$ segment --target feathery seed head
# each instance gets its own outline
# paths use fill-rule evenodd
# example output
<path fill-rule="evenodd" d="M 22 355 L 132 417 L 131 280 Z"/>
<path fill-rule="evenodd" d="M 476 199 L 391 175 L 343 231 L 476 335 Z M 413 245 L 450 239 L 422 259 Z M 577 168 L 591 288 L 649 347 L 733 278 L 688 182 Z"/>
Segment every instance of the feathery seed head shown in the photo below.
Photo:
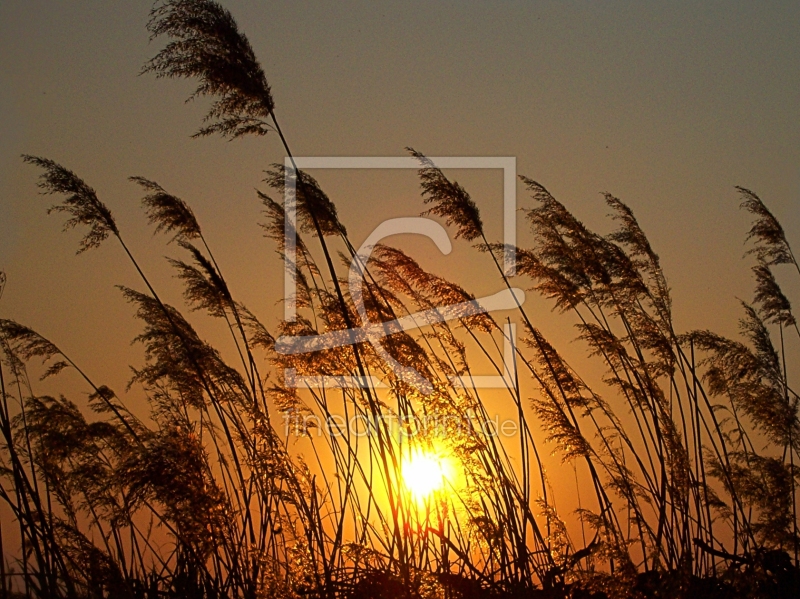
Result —
<path fill-rule="evenodd" d="M 67 212 L 71 217 L 64 223 L 64 231 L 82 225 L 90 226 L 90 231 L 82 238 L 77 254 L 99 246 L 111 233 L 118 236 L 118 229 L 110 211 L 98 198 L 95 191 L 75 174 L 52 160 L 23 154 L 22 158 L 26 162 L 43 168 L 38 185 L 46 195 L 61 193 L 67 195 L 63 203 L 52 206 L 47 212 Z"/>
<path fill-rule="evenodd" d="M 279 164 L 272 164 L 273 170 L 266 171 L 267 176 L 265 180 L 272 188 L 283 194 L 286 190 L 287 177 L 295 182 L 294 192 L 296 199 L 299 232 L 317 234 L 314 220 L 318 224 L 323 236 L 336 235 L 346 235 L 346 229 L 339 221 L 336 206 L 323 191 L 314 177 L 303 171 L 296 171 Z"/>
<path fill-rule="evenodd" d="M 756 278 L 755 304 L 759 306 L 761 314 L 765 321 L 786 326 L 791 326 L 795 324 L 795 319 L 792 313 L 790 301 L 783 293 L 768 265 L 762 262 L 752 268 Z"/>
<path fill-rule="evenodd" d="M 230 139 L 249 134 L 264 135 L 271 128 L 266 121 L 274 107 L 273 98 L 264 73 L 247 38 L 241 33 L 230 12 L 212 0 L 167 0 L 156 4 L 151 11 L 148 29 L 151 33 L 151 39 L 164 35 L 172 39 L 157 55 L 145 64 L 142 72 L 154 72 L 157 77 L 184 78 L 197 78 L 200 83 L 190 99 L 201 96 L 214 96 L 215 100 L 204 120 L 209 124 L 198 131 L 194 137 L 218 133 Z"/>
<path fill-rule="evenodd" d="M 756 218 L 747 236 L 747 240 L 754 239 L 756 245 L 746 253 L 756 255 L 757 259 L 767 265 L 784 264 L 790 264 L 794 262 L 791 250 L 785 236 L 784 230 L 779 222 L 755 193 L 746 188 L 737 186 L 736 188 L 740 193 L 742 200 L 740 207 L 753 214 Z"/>
<path fill-rule="evenodd" d="M 462 237 L 467 241 L 471 241 L 483 235 L 483 227 L 478 208 L 465 189 L 455 181 L 449 181 L 442 172 L 432 161 L 421 153 L 409 147 L 405 149 L 419 161 L 422 167 L 418 172 L 423 192 L 423 199 L 426 204 L 433 204 L 432 208 L 422 213 L 423 217 L 431 214 L 445 218 L 448 226 L 453 225 L 457 226 L 456 238 Z"/>
<path fill-rule="evenodd" d="M 147 214 L 149 223 L 156 225 L 156 232 L 164 231 L 168 233 L 176 232 L 173 239 L 186 240 L 192 240 L 200 237 L 201 233 L 200 227 L 191 209 L 186 202 L 179 198 L 170 194 L 158 184 L 143 177 L 130 177 L 129 180 L 140 185 L 148 193 L 142 200 Z"/>

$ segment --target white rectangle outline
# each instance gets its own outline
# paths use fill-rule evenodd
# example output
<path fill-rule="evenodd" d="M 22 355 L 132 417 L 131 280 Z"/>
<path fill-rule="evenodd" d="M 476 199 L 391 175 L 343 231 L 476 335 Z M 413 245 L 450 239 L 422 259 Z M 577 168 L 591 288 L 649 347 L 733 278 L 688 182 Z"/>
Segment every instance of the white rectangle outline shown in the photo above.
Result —
<path fill-rule="evenodd" d="M 296 318 L 296 178 L 288 175 L 295 169 L 421 169 L 419 161 L 413 157 L 304 157 L 285 157 L 284 210 L 285 214 L 284 289 L 284 320 L 292 323 Z M 503 169 L 503 241 L 504 245 L 503 268 L 505 275 L 510 277 L 516 275 L 516 157 L 427 157 L 437 168 L 474 169 Z M 349 377 L 330 377 L 332 381 L 326 381 L 327 377 L 297 377 L 293 369 L 286 369 L 285 376 L 287 384 L 298 387 L 320 387 L 329 383 L 337 387 L 347 386 L 360 387 L 366 382 L 353 380 Z M 504 377 L 479 377 L 471 384 L 467 381 L 459 381 L 461 387 L 498 387 Z M 375 386 L 385 386 L 375 381 L 369 381 Z M 504 369 L 510 372 L 510 367 L 504 363 Z"/>

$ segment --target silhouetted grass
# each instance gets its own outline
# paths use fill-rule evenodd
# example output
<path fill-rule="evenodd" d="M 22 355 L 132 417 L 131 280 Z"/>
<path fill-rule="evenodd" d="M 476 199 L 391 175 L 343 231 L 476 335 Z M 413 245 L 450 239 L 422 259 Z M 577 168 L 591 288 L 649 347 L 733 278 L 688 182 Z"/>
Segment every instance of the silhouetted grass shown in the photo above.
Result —
<path fill-rule="evenodd" d="M 181 309 L 164 303 L 129 249 L 108 207 L 79 176 L 51 160 L 26 155 L 23 160 L 41 169 L 40 189 L 63 198 L 50 211 L 67 213 L 66 228 L 87 228 L 78 252 L 115 242 L 141 278 L 141 289 L 120 288 L 141 322 L 144 362 L 129 382 L 145 392 L 151 412 L 145 421 L 133 415 L 119 396 L 81 370 L 63 350 L 24 325 L 0 319 L 2 465 L 0 495 L 13 514 L 21 546 L 0 546 L 0 595 L 39 597 L 392 597 L 789 597 L 800 588 L 797 516 L 798 396 L 788 384 L 784 337 L 800 331 L 772 270 L 784 263 L 799 267 L 779 223 L 754 193 L 741 187 L 742 207 L 754 217 L 750 237 L 756 288 L 754 303 L 743 305 L 740 341 L 707 331 L 675 331 L 669 287 L 657 256 L 628 206 L 609 194 L 604 195 L 617 229 L 605 237 L 588 229 L 539 183 L 523 177 L 531 198 L 524 210 L 536 243 L 516 249 L 518 272 L 559 311 L 572 314 L 588 353 L 606 369 L 601 389 L 593 389 L 546 338 L 520 305 L 521 345 L 513 342 L 514 372 L 505 373 L 500 342 L 508 330 L 485 313 L 386 336 L 382 346 L 393 360 L 425 377 L 433 390 L 425 394 L 392 369 L 369 342 L 304 354 L 281 354 L 274 349 L 277 335 L 311 336 L 352 327 L 361 319 L 343 277 L 356 252 L 332 202 L 310 175 L 276 165 L 267 177 L 268 185 L 282 195 L 287 177 L 296 179 L 298 318 L 270 332 L 231 290 L 189 205 L 151 180 L 132 177 L 145 193 L 142 203 L 151 225 L 176 241 L 184 257 L 170 260 L 184 286 L 185 307 L 224 321 L 237 350 L 233 362 L 201 338 Z M 170 41 L 144 68 L 160 77 L 196 78 L 198 95 L 212 95 L 213 104 L 199 135 L 238 136 L 276 131 L 292 157 L 277 121 L 269 86 L 249 44 L 226 9 L 209 0 L 171 0 L 155 5 L 148 29 Z M 385 322 L 423 310 L 474 300 L 468 289 L 429 272 L 395 247 L 377 246 L 366 265 L 362 300 L 370 322 Z M 408 149 L 419 162 L 422 200 L 464 240 L 477 242 L 475 259 L 492 260 L 504 285 L 512 288 L 499 263 L 505 247 L 487 239 L 476 202 L 422 153 Z M 447 452 L 463 474 L 458 486 L 421 502 L 412 498 L 401 475 L 403 459 L 417 448 Z M 471 365 L 484 358 L 509 379 L 503 392 L 520 432 L 511 442 L 491 433 L 489 413 L 480 392 L 452 383 L 472 377 Z M 578 543 L 558 511 L 540 456 L 545 446 L 585 475 Z M 38 395 L 27 368 L 32 359 L 45 364 L 44 378 L 74 368 L 89 386 L 88 402 Z M 389 386 L 298 391 L 283 376 L 288 368 L 300 376 L 377 376 Z M 285 253 L 284 205 L 259 191 L 265 209 L 263 229 Z M 371 423 L 370 435 L 359 436 L 346 426 L 319 435 L 314 423 L 335 423 L 341 414 Z M 291 451 L 294 436 L 309 436 L 310 455 Z M 437 431 L 420 426 L 423 416 L 444 423 Z M 388 417 L 406 426 L 400 438 Z"/>

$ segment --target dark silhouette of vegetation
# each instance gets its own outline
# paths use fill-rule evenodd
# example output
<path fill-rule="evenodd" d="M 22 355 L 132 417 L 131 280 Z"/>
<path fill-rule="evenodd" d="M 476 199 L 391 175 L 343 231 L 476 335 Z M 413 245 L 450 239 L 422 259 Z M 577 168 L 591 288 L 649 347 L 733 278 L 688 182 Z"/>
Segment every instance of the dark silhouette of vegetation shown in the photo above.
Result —
<path fill-rule="evenodd" d="M 144 364 L 134 370 L 130 384 L 145 391 L 150 414 L 144 421 L 127 409 L 124 400 L 77 365 L 62 349 L 26 326 L 0 319 L 1 496 L 18 530 L 19 548 L 1 544 L 10 522 L 0 528 L 0 597 L 243 598 L 281 597 L 412 598 L 793 597 L 800 587 L 797 493 L 800 438 L 797 394 L 788 383 L 785 335 L 800 334 L 791 306 L 772 273 L 781 264 L 799 266 L 779 224 L 756 193 L 737 188 L 754 223 L 748 235 L 756 284 L 753 304 L 744 303 L 740 341 L 705 331 L 675 331 L 670 290 L 656 254 L 629 207 L 612 195 L 604 195 L 617 229 L 605 236 L 592 232 L 538 182 L 522 177 L 531 198 L 523 209 L 536 243 L 516 249 L 518 272 L 560 312 L 572 315 L 590 356 L 606 369 L 600 394 L 552 345 L 520 304 L 521 345 L 512 342 L 515 375 L 503 391 L 519 431 L 510 443 L 494 434 L 481 392 L 452 382 L 471 379 L 475 355 L 489 360 L 499 375 L 506 374 L 500 340 L 510 333 L 489 314 L 470 315 L 410 332 L 394 331 L 381 342 L 391 358 L 430 380 L 432 391 L 425 394 L 391 370 L 369 342 L 304 354 L 280 354 L 274 347 L 279 335 L 309 336 L 352 327 L 359 314 L 333 258 L 337 250 L 347 265 L 357 254 L 332 202 L 311 175 L 277 165 L 268 173 L 267 184 L 282 196 L 287 179 L 296 185 L 298 220 L 296 252 L 298 316 L 271 333 L 231 290 L 189 205 L 148 178 L 135 177 L 150 225 L 174 239 L 184 258 L 170 260 L 184 286 L 186 306 L 223 321 L 237 349 L 234 362 L 203 340 L 181 310 L 164 302 L 133 255 L 107 206 L 79 176 L 48 158 L 23 157 L 41 170 L 41 192 L 62 198 L 49 211 L 68 215 L 65 227 L 86 229 L 78 253 L 115 241 L 141 278 L 142 289 L 120 288 L 141 322 Z M 230 13 L 212 0 L 166 0 L 153 7 L 148 30 L 169 42 L 143 69 L 158 76 L 196 79 L 196 95 L 214 99 L 199 136 L 217 133 L 228 138 L 277 132 L 290 158 L 265 75 Z M 419 311 L 475 299 L 467 289 L 425 270 L 401 250 L 380 245 L 365 265 L 363 304 L 371 322 L 385 322 Z M 441 218 L 496 266 L 502 284 L 512 287 L 500 264 L 505 246 L 487 240 L 476 202 L 422 153 L 408 149 L 418 161 L 424 212 Z M 409 451 L 438 448 L 452 456 L 464 476 L 459 486 L 420 502 L 410 495 L 400 470 Z M 585 476 L 579 543 L 557 508 L 540 456 L 545 445 Z M 73 368 L 89 386 L 88 403 L 37 394 L 30 362 L 41 361 L 44 379 Z M 387 386 L 299 391 L 284 377 L 287 368 L 305 376 L 379 377 Z M 262 191 L 264 233 L 286 252 L 284 206 Z M 338 411 L 371 424 L 365 437 L 337 423 Z M 310 436 L 314 465 L 292 450 L 293 436 Z M 424 415 L 445 424 L 433 431 L 420 425 Z M 407 436 L 401 444 L 391 422 L 402 422 Z M 334 422 L 322 435 L 312 427 Z"/>

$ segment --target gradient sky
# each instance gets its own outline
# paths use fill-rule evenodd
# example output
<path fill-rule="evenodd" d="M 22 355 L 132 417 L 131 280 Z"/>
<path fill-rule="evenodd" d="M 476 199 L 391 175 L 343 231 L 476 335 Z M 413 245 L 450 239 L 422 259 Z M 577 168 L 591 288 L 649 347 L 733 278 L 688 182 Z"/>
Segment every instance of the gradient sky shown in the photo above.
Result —
<path fill-rule="evenodd" d="M 633 208 L 663 263 L 673 289 L 678 329 L 707 327 L 732 336 L 739 313 L 737 298 L 752 298 L 749 264 L 742 256 L 749 219 L 739 209 L 734 184 L 756 190 L 783 223 L 790 241 L 800 248 L 800 2 L 335 2 L 251 2 L 225 1 L 251 42 L 272 85 L 279 120 L 297 156 L 397 156 L 409 145 L 429 155 L 516 156 L 519 172 L 539 181 L 589 225 L 608 231 L 601 191 L 616 194 Z M 49 337 L 113 388 L 124 388 L 128 363 L 140 363 L 140 351 L 127 345 L 139 328 L 113 284 L 142 286 L 114 243 L 76 258 L 78 233 L 60 234 L 60 217 L 44 215 L 50 200 L 36 195 L 36 169 L 20 161 L 21 152 L 53 158 L 84 177 L 113 211 L 126 238 L 173 303 L 180 294 L 161 256 L 177 252 L 148 230 L 130 174 L 151 178 L 192 204 L 235 292 L 274 329 L 281 292 L 280 264 L 258 228 L 259 206 L 254 192 L 267 165 L 284 160 L 277 136 L 228 143 L 216 138 L 188 139 L 200 124 L 206 103 L 183 104 L 193 85 L 136 75 L 143 63 L 157 51 L 161 42 L 148 43 L 146 24 L 150 2 L 2 0 L 0 12 L 0 265 L 9 275 L 0 316 L 17 319 Z M 357 244 L 386 216 L 416 215 L 423 209 L 412 173 L 317 173 Z M 500 289 L 470 260 L 482 260 L 461 242 L 453 255 L 444 259 L 426 242 L 417 245 L 415 257 L 480 293 Z M 493 238 L 500 235 L 500 176 L 496 173 L 454 173 L 473 193 Z M 546 333 L 567 339 L 574 333 L 560 329 L 545 303 L 530 299 Z M 790 291 L 800 291 L 790 272 L 780 273 Z M 531 205 L 520 186 L 519 206 Z M 520 241 L 526 240 L 520 215 Z"/>

